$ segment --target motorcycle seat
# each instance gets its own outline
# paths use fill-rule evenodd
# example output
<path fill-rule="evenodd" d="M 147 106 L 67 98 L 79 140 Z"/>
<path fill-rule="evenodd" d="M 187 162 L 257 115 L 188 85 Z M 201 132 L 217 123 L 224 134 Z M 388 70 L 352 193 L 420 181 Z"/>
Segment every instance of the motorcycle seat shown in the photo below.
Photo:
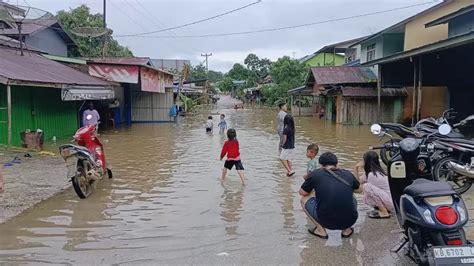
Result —
<path fill-rule="evenodd" d="M 416 179 L 412 184 L 408 186 L 404 189 L 404 193 L 410 196 L 415 197 L 441 196 L 457 194 L 447 182 L 432 181 L 424 179 Z"/>
<path fill-rule="evenodd" d="M 439 139 L 440 141 L 456 143 L 460 143 L 474 145 L 474 141 L 472 140 L 470 140 L 462 138 L 443 138 Z"/>

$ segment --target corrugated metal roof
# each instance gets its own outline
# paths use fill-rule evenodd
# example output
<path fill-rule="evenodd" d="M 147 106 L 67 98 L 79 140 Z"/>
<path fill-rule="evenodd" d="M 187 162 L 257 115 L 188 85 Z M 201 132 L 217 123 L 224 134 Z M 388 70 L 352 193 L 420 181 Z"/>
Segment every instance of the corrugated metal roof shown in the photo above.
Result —
<path fill-rule="evenodd" d="M 145 57 L 109 57 L 107 58 L 100 58 L 88 60 L 88 62 L 100 64 L 107 64 L 126 65 L 130 65 L 147 66 L 151 66 L 150 59 L 151 58 Z"/>
<path fill-rule="evenodd" d="M 0 46 L 2 46 L 14 48 L 20 48 L 20 43 L 18 40 L 2 35 L 0 35 Z M 27 50 L 41 52 L 41 50 L 30 45 L 27 45 L 23 44 L 23 48 L 25 51 Z"/>
<path fill-rule="evenodd" d="M 369 87 L 344 87 L 340 90 L 342 91 L 342 96 L 347 97 L 377 97 L 377 88 Z M 381 91 L 381 97 L 402 97 L 407 96 L 407 92 L 405 88 L 382 88 Z"/>
<path fill-rule="evenodd" d="M 15 49 L 0 48 L 0 82 L 11 81 L 35 83 L 42 83 L 60 85 L 73 85 L 96 86 L 105 86 L 110 87 L 112 84 L 102 80 L 91 76 L 44 57 L 35 53 L 27 53 L 23 56 L 21 56 L 19 51 Z"/>
<path fill-rule="evenodd" d="M 69 63 L 83 65 L 87 65 L 87 61 L 85 59 L 66 57 L 53 55 L 43 54 L 43 56 L 47 58 L 55 61 Z"/>
<path fill-rule="evenodd" d="M 371 69 L 367 67 L 358 67 L 340 66 L 335 67 L 312 67 L 311 70 L 313 76 L 316 84 L 323 85 L 337 84 L 360 83 L 373 83 L 377 82 L 377 78 Z"/>
<path fill-rule="evenodd" d="M 34 33 L 49 27 L 59 22 L 56 19 L 52 18 L 48 19 L 44 19 L 34 20 L 26 19 L 22 21 L 22 35 L 29 35 L 34 34 Z M 18 35 L 19 33 L 17 28 L 13 28 L 9 29 L 6 29 L 0 30 L 0 34 L 9 35 Z"/>

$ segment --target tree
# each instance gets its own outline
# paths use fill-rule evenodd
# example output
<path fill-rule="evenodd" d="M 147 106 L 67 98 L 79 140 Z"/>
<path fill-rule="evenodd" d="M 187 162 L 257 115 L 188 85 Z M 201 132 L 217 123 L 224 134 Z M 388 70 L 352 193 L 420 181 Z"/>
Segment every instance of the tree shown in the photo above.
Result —
<path fill-rule="evenodd" d="M 191 66 L 190 68 L 188 80 L 192 80 L 205 79 L 207 78 L 206 69 L 204 65 L 202 64 L 198 64 L 200 65 Z"/>
<path fill-rule="evenodd" d="M 233 82 L 232 78 L 228 77 L 226 77 L 219 83 L 218 88 L 222 91 L 231 91 L 233 87 Z"/>
<path fill-rule="evenodd" d="M 245 58 L 244 63 L 250 71 L 251 71 L 253 75 L 251 75 L 257 78 L 257 79 L 261 79 L 268 75 L 272 63 L 269 59 L 265 58 L 261 59 L 256 55 L 254 54 L 250 54 Z"/>
<path fill-rule="evenodd" d="M 208 77 L 210 82 L 217 82 L 222 80 L 224 75 L 222 72 L 210 70 L 208 72 Z"/>
<path fill-rule="evenodd" d="M 242 65 L 238 63 L 237 63 L 235 64 L 234 64 L 232 69 L 228 72 L 227 76 L 233 79 L 234 80 L 246 80 L 248 79 L 250 75 L 250 71 Z"/>
<path fill-rule="evenodd" d="M 285 83 L 291 86 L 297 87 L 301 85 L 304 81 L 307 72 L 307 68 L 297 60 L 292 59 L 287 56 L 278 59 L 272 66 L 270 71 L 273 81 L 277 84 L 281 84 Z"/>
<path fill-rule="evenodd" d="M 71 56 L 80 56 L 97 57 L 102 55 L 102 45 L 103 39 L 99 37 L 90 39 L 85 37 L 80 37 L 72 34 L 71 30 L 78 27 L 103 27 L 102 13 L 92 14 L 91 15 L 89 7 L 82 5 L 74 9 L 68 11 L 62 10 L 57 13 L 56 18 L 63 26 L 65 30 L 75 41 L 78 47 L 78 51 L 70 51 Z M 109 33 L 106 52 L 108 56 L 120 57 L 133 56 L 133 53 L 126 47 L 121 46 L 112 36 L 112 30 L 109 29 Z"/>

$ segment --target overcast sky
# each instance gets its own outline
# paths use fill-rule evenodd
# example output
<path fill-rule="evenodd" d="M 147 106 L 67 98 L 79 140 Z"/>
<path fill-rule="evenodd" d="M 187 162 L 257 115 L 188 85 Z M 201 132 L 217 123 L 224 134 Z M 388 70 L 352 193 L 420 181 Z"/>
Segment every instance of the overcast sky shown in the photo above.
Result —
<path fill-rule="evenodd" d="M 231 14 L 209 21 L 183 28 L 154 35 L 196 35 L 245 31 L 279 27 L 321 21 L 384 10 L 420 3 L 429 3 L 425 5 L 383 14 L 368 16 L 349 20 L 273 32 L 221 37 L 164 39 L 135 37 L 131 38 L 117 38 L 121 44 L 129 47 L 136 56 L 147 56 L 153 58 L 169 58 L 190 59 L 194 65 L 202 61 L 201 53 L 213 53 L 209 60 L 209 68 L 226 72 L 237 62 L 242 63 L 247 53 L 255 53 L 260 57 L 266 57 L 273 60 L 285 55 L 298 58 L 314 52 L 325 45 L 374 33 L 433 5 L 440 1 L 426 0 L 262 0 L 262 2 Z M 107 19 L 108 27 L 114 29 L 114 35 L 146 32 L 179 25 L 208 17 L 234 9 L 256 1 L 257 0 L 212 0 L 107 0 Z M 93 12 L 102 12 L 102 0 L 6 0 L 12 4 L 29 5 L 46 10 L 54 14 L 59 10 L 73 8 L 83 4 L 88 5 Z"/>

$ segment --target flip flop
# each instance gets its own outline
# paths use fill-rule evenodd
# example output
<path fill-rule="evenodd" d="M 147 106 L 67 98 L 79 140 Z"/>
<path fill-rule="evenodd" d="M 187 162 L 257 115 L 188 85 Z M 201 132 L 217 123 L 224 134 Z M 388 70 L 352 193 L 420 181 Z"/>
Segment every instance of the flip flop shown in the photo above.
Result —
<path fill-rule="evenodd" d="M 341 237 L 343 238 L 347 238 L 351 237 L 354 232 L 354 228 L 353 227 L 349 228 L 351 229 L 351 231 L 348 235 L 344 235 L 342 231 L 341 233 Z"/>
<path fill-rule="evenodd" d="M 368 212 L 368 217 L 374 219 L 390 219 L 391 217 L 390 215 L 386 216 L 380 216 L 379 212 L 370 212 L 369 214 Z"/>
<path fill-rule="evenodd" d="M 308 230 L 309 233 L 313 235 L 322 239 L 328 239 L 328 235 L 324 235 L 326 236 L 317 234 L 314 232 L 316 230 L 316 226 L 313 230 L 309 229 Z"/>
<path fill-rule="evenodd" d="M 17 157 L 13 157 L 15 158 L 10 162 L 14 163 L 18 163 L 17 164 L 21 163 L 21 159 Z"/>
<path fill-rule="evenodd" d="M 287 177 L 290 177 L 294 175 L 295 173 L 296 172 L 292 172 L 288 174 L 287 173 Z"/>

